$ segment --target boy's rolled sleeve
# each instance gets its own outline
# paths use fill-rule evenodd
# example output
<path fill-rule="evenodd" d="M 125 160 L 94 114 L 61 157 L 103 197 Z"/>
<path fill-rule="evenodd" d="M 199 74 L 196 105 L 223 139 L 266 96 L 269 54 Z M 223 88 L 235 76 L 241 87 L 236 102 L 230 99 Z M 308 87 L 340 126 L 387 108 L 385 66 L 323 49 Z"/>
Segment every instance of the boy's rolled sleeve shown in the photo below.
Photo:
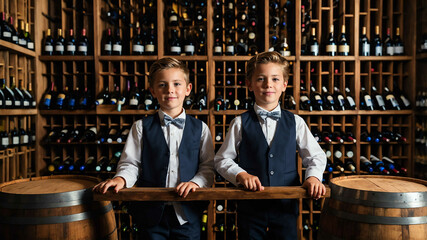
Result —
<path fill-rule="evenodd" d="M 200 152 L 199 167 L 198 171 L 194 177 L 189 181 L 196 183 L 200 187 L 211 187 L 213 183 L 214 175 L 214 170 L 213 172 L 214 164 L 214 149 L 212 140 L 212 136 L 209 129 L 203 121 L 203 126 L 200 143 Z"/>

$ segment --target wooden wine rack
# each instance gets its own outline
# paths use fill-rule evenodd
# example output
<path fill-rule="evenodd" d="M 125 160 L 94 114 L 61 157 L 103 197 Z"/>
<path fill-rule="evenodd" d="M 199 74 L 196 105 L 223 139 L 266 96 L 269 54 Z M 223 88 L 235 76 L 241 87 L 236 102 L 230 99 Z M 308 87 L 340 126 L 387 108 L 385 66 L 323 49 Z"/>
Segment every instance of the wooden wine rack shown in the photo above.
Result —
<path fill-rule="evenodd" d="M 30 82 L 35 89 L 36 79 L 36 60 L 35 62 L 36 53 L 28 49 L 4 40 L 0 40 L 0 78 L 6 79 L 6 86 L 11 86 L 11 77 L 15 77 L 16 87 L 21 80 L 26 90 Z M 0 182 L 10 181 L 21 178 L 26 178 L 36 176 L 36 172 L 39 168 L 36 158 L 36 146 L 34 142 L 33 144 L 26 146 L 14 146 L 0 151 Z M 6 131 L 9 135 L 12 130 L 24 129 L 26 131 L 32 130 L 36 127 L 37 117 L 38 113 L 36 109 L 0 109 L 0 131 Z M 35 1 L 27 0 L 29 1 L 0 1 L 0 11 L 7 13 L 7 17 L 13 17 L 15 28 L 18 26 L 18 20 L 22 20 L 29 25 L 29 31 L 34 34 L 35 23 L 34 21 L 35 13 L 34 9 Z"/>
<path fill-rule="evenodd" d="M 342 152 L 353 151 L 357 174 L 366 174 L 360 167 L 360 156 L 390 156 L 393 160 L 407 168 L 409 177 L 414 175 L 414 121 L 425 116 L 426 112 L 418 113 L 414 110 L 388 111 L 370 111 L 360 110 L 360 99 L 361 87 L 365 87 L 370 94 L 371 86 L 376 86 L 380 93 L 386 85 L 391 91 L 396 86 L 404 92 L 414 107 L 416 90 L 425 90 L 425 65 L 426 54 L 416 54 L 420 36 L 417 32 L 425 31 L 425 17 L 416 22 L 418 16 L 424 17 L 425 10 L 416 10 L 418 5 L 414 1 L 392 0 L 307 0 L 310 6 L 309 13 L 311 19 L 308 32 L 314 26 L 320 46 L 320 56 L 301 55 L 301 47 L 304 36 L 301 32 L 301 0 L 292 0 L 287 14 L 279 10 L 280 19 L 286 18 L 289 28 L 270 28 L 270 1 L 257 1 L 257 51 L 263 51 L 271 48 L 271 37 L 276 34 L 281 40 L 286 35 L 291 53 L 289 57 L 291 72 L 286 94 L 294 97 L 296 104 L 295 110 L 290 111 L 303 117 L 312 130 L 327 131 L 351 131 L 358 141 L 354 144 L 346 143 L 320 144 L 322 148 L 333 153 L 337 150 Z M 0 10 L 29 23 L 31 35 L 35 43 L 35 52 L 0 39 L 0 77 L 4 77 L 9 87 L 9 75 L 22 79 L 25 85 L 31 80 L 38 103 L 52 80 L 58 86 L 87 87 L 94 97 L 108 84 L 111 91 L 115 83 L 125 90 L 127 80 L 138 81 L 139 88 L 148 89 L 148 68 L 154 61 L 168 55 L 170 25 L 167 26 L 168 1 L 132 0 L 95 0 L 91 1 L 77 0 L 62 1 L 0 0 Z M 155 114 L 155 110 L 136 110 L 125 107 L 119 112 L 116 106 L 103 105 L 86 110 L 39 110 L 0 109 L 1 126 L 9 133 L 14 122 L 25 129 L 36 127 L 37 144 L 30 147 L 17 147 L 0 151 L 0 181 L 47 174 L 46 167 L 55 156 L 74 155 L 76 160 L 90 156 L 111 158 L 116 151 L 120 151 L 124 145 L 115 143 L 98 145 L 94 143 L 48 144 L 43 140 L 51 129 L 68 127 L 85 129 L 96 126 L 98 130 L 114 127 L 119 129 L 131 127 L 132 123 L 146 115 Z M 240 109 L 217 110 L 215 104 L 216 95 L 237 97 L 241 102 L 250 95 L 245 84 L 246 63 L 252 56 L 214 56 L 214 2 L 206 0 L 205 20 L 200 25 L 206 29 L 206 55 L 175 56 L 189 66 L 193 90 L 196 95 L 200 85 L 206 85 L 208 96 L 207 110 L 188 109 L 187 113 L 205 121 L 211 129 L 216 151 L 220 147 L 232 119 L 246 110 Z M 335 111 L 300 111 L 300 99 L 301 79 L 310 95 L 310 80 L 318 91 L 324 85 L 331 93 L 336 85 L 343 91 L 345 87 L 349 87 L 357 105 L 357 110 Z M 372 39 L 375 25 L 380 25 L 380 32 L 383 40 L 387 28 L 391 28 L 392 34 L 398 26 L 405 46 L 405 56 L 362 57 L 359 53 L 359 39 L 362 27 L 366 25 L 368 38 Z M 43 56 L 43 41 L 48 27 L 56 37 L 56 29 L 61 27 L 66 37 L 70 28 L 74 29 L 75 37 L 79 36 L 82 28 L 87 29 L 89 43 L 89 56 Z M 128 55 L 132 48 L 133 26 L 138 21 L 143 24 L 145 14 L 152 14 L 156 34 L 155 55 Z M 225 208 L 222 212 L 215 209 L 219 202 L 212 200 L 207 210 L 208 218 L 207 239 L 238 239 L 237 231 L 216 231 L 215 224 L 222 217 L 227 227 L 227 221 L 233 221 L 237 225 L 238 218 L 233 202 L 221 201 Z M 300 214 L 298 220 L 298 239 L 316 239 L 316 228 L 323 201 L 300 200 Z M 334 25 L 335 37 L 339 36 L 342 24 L 345 24 L 350 46 L 350 56 L 323 56 L 323 50 L 330 25 Z M 408 139 L 407 143 L 371 144 L 359 140 L 363 131 L 382 131 L 387 129 L 397 131 Z M 102 50 L 103 38 L 107 28 L 119 28 L 126 56 L 105 56 Z M 125 210 L 116 210 L 119 229 L 123 221 L 131 223 L 131 219 Z M 353 173 L 333 171 L 324 173 L 325 184 L 333 177 Z M 116 19 L 106 18 L 106 12 L 111 8 L 116 9 L 119 14 Z M 104 179 L 113 176 L 111 172 L 88 172 Z M 231 184 L 218 178 L 213 187 L 226 187 Z M 233 24 L 222 20 L 221 25 L 224 29 L 231 26 L 239 27 L 237 18 Z M 300 181 L 305 171 L 298 156 Z M 344 155 L 339 159 L 330 158 L 331 162 L 344 161 L 348 158 Z M 278 0 L 280 8 L 289 0 Z M 215 139 L 218 133 L 222 133 L 222 139 Z M 418 22 L 422 22 L 422 29 L 417 29 Z M 129 236 L 122 235 L 118 239 L 125 239 Z M 236 33 L 234 41 L 240 40 Z M 224 4 L 221 11 L 225 11 Z"/>

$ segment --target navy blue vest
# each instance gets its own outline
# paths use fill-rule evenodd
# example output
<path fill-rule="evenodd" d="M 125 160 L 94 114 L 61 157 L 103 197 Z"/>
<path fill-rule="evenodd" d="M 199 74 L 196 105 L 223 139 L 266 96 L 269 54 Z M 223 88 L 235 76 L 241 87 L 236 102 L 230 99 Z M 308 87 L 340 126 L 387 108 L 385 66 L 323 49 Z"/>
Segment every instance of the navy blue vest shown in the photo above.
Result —
<path fill-rule="evenodd" d="M 154 114 L 143 119 L 143 144 L 140 175 L 136 185 L 139 187 L 165 187 L 170 155 L 170 151 L 165 139 L 158 114 Z M 187 115 L 183 134 L 179 149 L 179 169 L 181 182 L 187 182 L 193 178 L 198 171 L 201 133 L 202 133 L 202 122 L 194 117 Z M 139 223 L 143 226 L 153 226 L 159 223 L 164 209 L 164 202 L 130 202 L 129 210 L 135 221 Z M 202 213 L 203 203 L 182 202 L 181 205 L 185 215 L 190 222 L 199 221 Z"/>
<path fill-rule="evenodd" d="M 239 166 L 246 170 L 250 174 L 258 176 L 263 186 L 290 186 L 299 185 L 297 169 L 296 146 L 296 131 L 295 118 L 293 114 L 285 110 L 281 110 L 281 117 L 278 122 L 275 134 L 270 147 L 269 147 L 261 128 L 258 118 L 254 110 L 251 110 L 241 115 L 242 121 L 242 141 L 239 150 Z"/>

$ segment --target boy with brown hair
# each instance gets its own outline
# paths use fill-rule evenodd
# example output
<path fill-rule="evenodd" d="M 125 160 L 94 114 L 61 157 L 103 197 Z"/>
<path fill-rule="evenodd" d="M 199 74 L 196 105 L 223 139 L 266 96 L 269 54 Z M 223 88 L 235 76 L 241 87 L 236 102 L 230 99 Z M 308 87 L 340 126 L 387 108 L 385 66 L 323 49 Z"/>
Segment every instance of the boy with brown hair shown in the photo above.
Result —
<path fill-rule="evenodd" d="M 201 187 L 211 187 L 213 180 L 213 162 L 214 152 L 212 139 L 210 131 L 205 123 L 185 113 L 183 106 L 184 98 L 190 94 L 193 85 L 189 82 L 189 70 L 183 62 L 173 58 L 162 58 L 152 64 L 149 72 L 150 90 L 153 96 L 158 100 L 160 107 L 158 113 L 134 122 L 128 137 L 120 160 L 117 167 L 117 172 L 113 179 L 102 182 L 94 187 L 94 191 L 105 193 L 110 186 L 117 192 L 124 187 L 131 188 L 135 183 L 139 187 L 174 187 L 180 196 L 185 197 L 190 193 Z M 203 203 L 195 202 L 132 202 L 129 208 L 134 220 L 143 228 L 139 239 L 200 239 L 201 219 L 203 208 Z"/>
<path fill-rule="evenodd" d="M 312 197 L 318 198 L 326 194 L 326 188 L 321 182 L 326 163 L 326 156 L 314 138 L 304 120 L 300 117 L 280 108 L 279 99 L 286 89 L 289 76 L 289 64 L 283 56 L 276 52 L 263 52 L 251 58 L 247 65 L 246 82 L 248 89 L 254 93 L 255 101 L 254 108 L 235 118 L 231 123 L 225 140 L 215 157 L 215 169 L 226 179 L 235 185 L 241 185 L 246 189 L 254 191 L 262 191 L 265 186 L 295 186 L 300 185 L 297 166 L 296 149 L 302 159 L 303 166 L 307 166 L 303 185 Z M 238 202 L 238 223 L 239 239 L 297 239 L 297 230 L 296 223 L 298 212 L 297 200 L 247 200 Z"/>

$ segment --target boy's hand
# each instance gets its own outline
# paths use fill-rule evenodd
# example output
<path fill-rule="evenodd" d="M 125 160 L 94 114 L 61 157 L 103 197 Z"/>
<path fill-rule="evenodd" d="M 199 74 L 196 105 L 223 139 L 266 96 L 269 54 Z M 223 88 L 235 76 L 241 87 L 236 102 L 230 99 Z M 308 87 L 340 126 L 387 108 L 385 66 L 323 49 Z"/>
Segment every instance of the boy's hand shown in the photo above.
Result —
<path fill-rule="evenodd" d="M 326 194 L 326 187 L 315 177 L 311 176 L 305 180 L 302 186 L 303 187 L 307 189 L 308 194 L 312 197 L 317 200 L 318 199 Z"/>
<path fill-rule="evenodd" d="M 237 174 L 236 178 L 237 182 L 243 185 L 245 189 L 247 189 L 253 191 L 260 191 L 264 190 L 264 188 L 261 183 L 258 177 L 250 174 L 246 172 L 242 172 L 238 174 Z"/>
<path fill-rule="evenodd" d="M 124 178 L 120 177 L 116 177 L 116 178 L 106 180 L 94 186 L 92 190 L 99 193 L 105 194 L 110 187 L 114 187 L 114 192 L 117 193 L 118 193 L 118 191 L 124 188 L 125 184 L 126 183 Z"/>
<path fill-rule="evenodd" d="M 193 182 L 181 182 L 176 188 L 176 193 L 177 191 L 178 195 L 184 198 L 190 193 L 188 192 L 195 192 L 198 187 L 200 186 Z"/>

